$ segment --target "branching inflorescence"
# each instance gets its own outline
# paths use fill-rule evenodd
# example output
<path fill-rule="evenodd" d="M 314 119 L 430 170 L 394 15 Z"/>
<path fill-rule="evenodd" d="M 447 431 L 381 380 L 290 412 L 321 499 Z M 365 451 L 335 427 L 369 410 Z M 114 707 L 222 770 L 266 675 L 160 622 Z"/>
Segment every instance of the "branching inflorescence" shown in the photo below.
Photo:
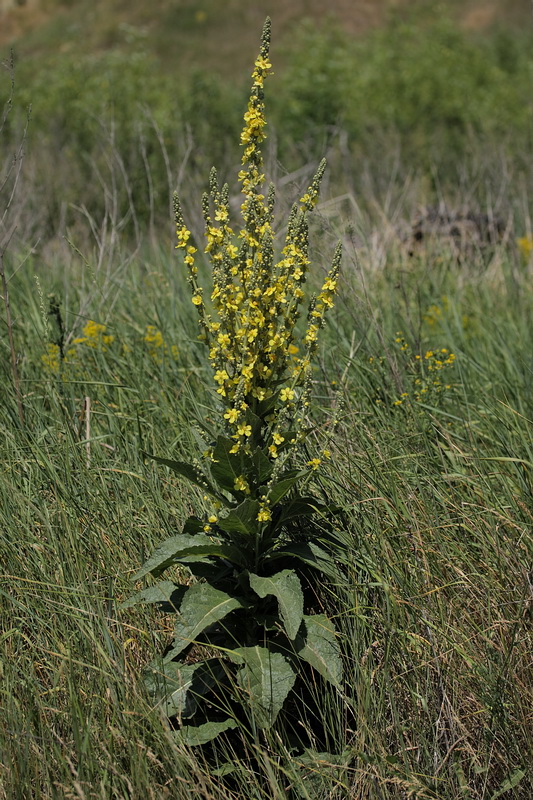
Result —
<path fill-rule="evenodd" d="M 247 715 L 253 723 L 245 736 L 277 724 L 282 707 L 319 678 L 338 692 L 342 683 L 342 663 L 334 624 L 312 602 L 315 593 L 305 591 L 319 575 L 337 579 L 338 569 L 333 555 L 338 542 L 330 519 L 338 510 L 301 491 L 322 461 L 316 457 L 299 466 L 291 463 L 306 432 L 303 419 L 311 386 L 310 367 L 326 312 L 333 304 L 341 255 L 339 247 L 320 292 L 309 302 L 301 352 L 296 343 L 297 323 L 304 298 L 304 287 L 309 271 L 308 216 L 316 203 L 325 162 L 321 163 L 305 195 L 291 208 L 282 252 L 275 256 L 273 218 L 275 193 L 272 186 L 265 192 L 261 144 L 265 136 L 263 83 L 271 67 L 269 60 L 270 24 L 267 19 L 253 73 L 253 83 L 241 139 L 244 150 L 239 178 L 242 190 L 242 228 L 238 234 L 231 228 L 228 185 L 219 187 L 215 170 L 210 173 L 209 190 L 202 199 L 206 241 L 204 249 L 212 264 L 213 286 L 209 301 L 204 298 L 196 261 L 200 247 L 194 245 L 177 196 L 175 202 L 178 248 L 183 251 L 194 304 L 199 312 L 200 336 L 209 349 L 209 359 L 220 404 L 217 412 L 218 430 L 204 429 L 211 436 L 202 460 L 191 463 L 152 456 L 199 487 L 214 503 L 210 514 L 188 517 L 182 531 L 159 545 L 135 577 L 140 580 L 149 574 L 155 578 L 179 563 L 201 581 L 184 587 L 166 580 L 143 590 L 127 603 L 156 602 L 177 612 L 173 644 L 148 670 L 146 681 L 151 694 L 180 725 L 180 737 L 190 744 L 205 744 L 240 726 Z M 306 725 L 298 731 L 284 732 L 304 745 Z"/>
<path fill-rule="evenodd" d="M 193 303 L 198 310 L 203 339 L 209 347 L 209 356 L 217 389 L 225 408 L 223 415 L 227 432 L 234 440 L 233 452 L 250 452 L 251 443 L 267 447 L 270 458 L 289 454 L 292 445 L 298 444 L 302 435 L 302 411 L 310 388 L 309 375 L 311 361 L 326 311 L 333 306 L 341 257 L 340 245 L 336 250 L 332 266 L 319 294 L 309 303 L 303 353 L 296 358 L 295 327 L 300 314 L 310 264 L 308 215 L 317 202 L 320 184 L 325 168 L 325 159 L 321 162 L 308 190 L 292 208 L 280 257 L 275 257 L 273 221 L 275 191 L 272 185 L 263 193 L 265 181 L 261 145 L 265 138 L 264 81 L 269 74 L 270 19 L 264 25 L 260 50 L 252 75 L 253 82 L 240 140 L 244 150 L 239 178 L 243 197 L 241 208 L 244 225 L 237 235 L 230 224 L 228 184 L 219 189 L 215 169 L 210 174 L 209 191 L 203 198 L 206 243 L 205 250 L 212 264 L 213 288 L 211 295 L 212 315 L 208 310 L 203 288 L 199 285 L 196 261 L 197 248 L 191 243 L 191 233 L 185 223 L 179 199 L 175 196 L 175 215 L 179 248 L 184 251 Z M 266 509 L 261 508 L 262 518 L 269 518 Z M 285 436 L 290 419 L 291 437 Z"/>

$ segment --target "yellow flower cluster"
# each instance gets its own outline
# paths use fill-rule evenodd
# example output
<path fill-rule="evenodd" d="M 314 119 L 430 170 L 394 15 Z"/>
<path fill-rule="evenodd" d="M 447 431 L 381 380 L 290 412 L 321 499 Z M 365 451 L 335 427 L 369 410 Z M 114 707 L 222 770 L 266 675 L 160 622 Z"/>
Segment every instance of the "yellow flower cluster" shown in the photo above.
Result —
<path fill-rule="evenodd" d="M 100 352 L 106 352 L 108 348 L 114 341 L 114 336 L 106 333 L 107 325 L 90 320 L 85 325 L 82 330 L 83 335 L 74 339 L 66 352 L 62 355 L 61 350 L 58 344 L 50 343 L 47 346 L 47 352 L 41 357 L 42 363 L 46 366 L 48 370 L 55 374 L 59 373 L 62 364 L 73 366 L 78 359 L 82 351 L 80 346 L 87 347 Z"/>
<path fill-rule="evenodd" d="M 104 352 L 107 350 L 107 346 L 111 344 L 114 340 L 114 336 L 106 333 L 107 326 L 90 319 L 82 329 L 83 336 L 74 339 L 72 343 L 74 345 L 84 344 L 89 347 Z"/>
<path fill-rule="evenodd" d="M 165 341 L 162 332 L 153 325 L 147 325 L 144 337 L 144 342 L 146 343 L 149 355 L 159 364 L 163 362 L 163 357 L 170 354 L 175 357 L 178 355 L 178 348 L 174 345 L 169 347 Z"/>
<path fill-rule="evenodd" d="M 429 349 L 423 355 L 417 354 L 413 355 L 410 347 L 400 332 L 397 332 L 395 342 L 399 347 L 400 351 L 405 354 L 406 379 L 409 381 L 411 392 L 405 391 L 394 401 L 393 406 L 400 406 L 412 399 L 416 403 L 434 401 L 435 395 L 452 388 L 451 383 L 443 382 L 438 372 L 453 367 L 456 357 L 448 348 Z"/>
<path fill-rule="evenodd" d="M 41 359 L 46 368 L 52 373 L 57 374 L 60 368 L 60 349 L 58 345 L 53 343 L 48 343 L 46 352 L 42 355 Z"/>
<path fill-rule="evenodd" d="M 517 238 L 516 242 L 519 250 L 525 261 L 528 261 L 533 253 L 533 237 L 529 236 Z"/>
<path fill-rule="evenodd" d="M 293 340 L 309 268 L 308 215 L 317 202 L 325 161 L 321 162 L 308 190 L 293 207 L 289 217 L 284 245 L 277 261 L 274 252 L 273 214 L 275 195 L 272 185 L 265 194 L 261 144 L 265 138 L 264 80 L 269 74 L 270 21 L 266 20 L 260 50 L 252 75 L 252 86 L 241 137 L 243 147 L 242 168 L 238 175 L 243 198 L 241 209 L 244 224 L 237 236 L 230 226 L 229 186 L 219 187 L 215 169 L 210 174 L 209 189 L 202 201 L 206 243 L 204 249 L 212 264 L 213 286 L 208 309 L 203 290 L 197 279 L 196 252 L 177 195 L 174 202 L 178 249 L 183 250 L 193 302 L 198 311 L 202 338 L 207 345 L 217 391 L 225 407 L 224 418 L 229 435 L 235 440 L 234 452 L 249 450 L 252 433 L 251 420 L 259 417 L 262 423 L 257 443 L 267 447 L 271 458 L 277 458 L 279 448 L 294 444 L 297 437 L 285 442 L 282 432 L 290 416 L 295 417 L 295 402 L 305 403 L 311 357 L 316 348 L 325 313 L 333 306 L 342 249 L 337 248 L 331 269 L 319 293 L 310 303 L 302 355 Z"/>

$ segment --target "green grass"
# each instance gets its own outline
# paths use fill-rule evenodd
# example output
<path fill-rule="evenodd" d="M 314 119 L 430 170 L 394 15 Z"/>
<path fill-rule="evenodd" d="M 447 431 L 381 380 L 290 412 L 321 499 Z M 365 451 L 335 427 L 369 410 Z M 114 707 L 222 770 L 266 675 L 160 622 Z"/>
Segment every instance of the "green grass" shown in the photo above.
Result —
<path fill-rule="evenodd" d="M 123 3 L 101 4 L 82 2 L 60 10 L 49 23 L 15 44 L 15 105 L 4 131 L 7 159 L 18 144 L 31 105 L 24 181 L 17 196 L 26 209 L 24 240 L 38 240 L 41 248 L 52 239 L 77 232 L 78 246 L 85 213 L 100 221 L 106 216 L 128 238 L 167 225 L 169 198 L 176 187 L 186 199 L 184 176 L 206 175 L 215 163 L 222 179 L 233 172 L 252 56 L 263 17 L 250 20 L 236 1 L 222 20 L 211 0 L 205 0 L 206 21 L 195 23 L 196 5 L 167 3 L 150 26 L 135 2 L 125 22 Z M 329 154 L 331 182 L 371 208 L 371 201 L 362 184 L 365 171 L 390 183 L 380 188 L 380 201 L 391 188 L 423 177 L 427 203 L 463 184 L 462 198 L 472 196 L 498 206 L 495 210 L 506 215 L 513 194 L 501 190 L 502 160 L 506 178 L 531 190 L 532 107 L 530 85 L 533 37 L 525 21 L 519 30 L 507 23 L 480 33 L 457 26 L 452 3 L 444 10 L 428 2 L 410 4 L 363 38 L 328 18 L 319 25 L 300 16 L 290 21 L 272 8 L 274 47 L 272 56 L 274 71 L 266 96 L 270 163 L 280 162 L 289 174 Z M 10 73 L 0 68 L 0 105 L 9 96 Z"/>
<path fill-rule="evenodd" d="M 453 260 L 445 241 L 409 257 L 403 247 L 375 239 L 367 218 L 360 223 L 358 251 L 347 243 L 339 302 L 327 326 L 315 376 L 315 431 L 308 439 L 309 454 L 326 445 L 332 453 L 329 473 L 316 488 L 343 506 L 344 580 L 319 593 L 340 632 L 347 678 L 342 698 L 317 687 L 330 751 L 340 754 L 335 765 L 326 758 L 290 759 L 268 735 L 255 753 L 243 743 L 231 783 L 209 774 L 199 755 L 180 747 L 143 690 L 142 668 L 171 638 L 167 620 L 146 609 L 116 610 L 132 590 L 130 578 L 154 545 L 175 532 L 189 513 L 202 507 L 202 496 L 164 468 L 142 461 L 141 448 L 165 455 L 195 455 L 190 422 L 195 413 L 210 415 L 213 404 L 205 355 L 196 341 L 194 312 L 170 245 L 148 246 L 136 255 L 104 248 L 84 265 L 71 253 L 68 272 L 64 254 L 46 273 L 32 260 L 7 262 L 25 409 L 25 427 L 19 424 L 4 330 L 2 341 L 0 528 L 1 677 L 0 798 L 283 798 L 408 798 L 487 800 L 503 797 L 530 800 L 533 784 L 527 767 L 532 761 L 531 596 L 533 457 L 533 366 L 530 349 L 533 307 L 530 269 L 510 241 L 499 245 L 488 264 L 474 253 L 463 264 Z M 79 355 L 59 378 L 41 362 L 48 342 L 57 339 L 56 319 L 47 316 L 49 291 L 61 297 L 66 336 Z M 427 399 L 415 400 L 427 351 L 445 348 L 456 355 L 454 365 L 438 372 L 441 387 L 428 383 Z M 106 350 L 73 344 L 89 318 L 101 323 L 114 338 Z M 160 330 L 168 348 L 153 348 L 145 339 L 147 324 Z M 346 226 L 346 218 L 319 218 L 316 233 Z M 320 262 L 322 238 L 316 235 L 316 262 Z M 378 265 L 382 248 L 389 252 L 386 265 Z"/>

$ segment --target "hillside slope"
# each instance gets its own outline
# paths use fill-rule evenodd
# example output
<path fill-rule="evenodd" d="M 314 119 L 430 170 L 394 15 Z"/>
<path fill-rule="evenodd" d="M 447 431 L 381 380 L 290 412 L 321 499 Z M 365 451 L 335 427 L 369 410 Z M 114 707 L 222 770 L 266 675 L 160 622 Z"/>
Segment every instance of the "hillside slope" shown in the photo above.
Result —
<path fill-rule="evenodd" d="M 31 60 L 56 53 L 91 53 L 118 47 L 126 50 L 139 45 L 158 56 L 165 70 L 186 69 L 201 64 L 228 76 L 241 76 L 256 49 L 258 33 L 266 15 L 272 16 L 274 33 L 274 55 L 279 65 L 276 49 L 284 50 L 289 47 L 295 26 L 305 17 L 322 24 L 329 19 L 340 22 L 343 28 L 358 36 L 384 23 L 392 13 L 403 16 L 410 14 L 423 25 L 426 19 L 444 14 L 451 15 L 462 27 L 482 29 L 502 23 L 523 26 L 533 21 L 530 0 L 452 0 L 428 5 L 417 0 L 293 0 L 256 0 L 252 3 L 244 0 L 161 0 L 148 4 L 140 0 L 49 0 L 0 0 L 0 49 L 12 48 L 20 59 Z"/>

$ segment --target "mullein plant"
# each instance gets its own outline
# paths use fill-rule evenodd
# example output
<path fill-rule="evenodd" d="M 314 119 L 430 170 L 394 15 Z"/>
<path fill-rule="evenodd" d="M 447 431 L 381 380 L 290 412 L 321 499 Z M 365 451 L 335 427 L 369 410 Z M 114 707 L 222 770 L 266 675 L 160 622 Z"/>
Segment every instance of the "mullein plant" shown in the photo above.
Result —
<path fill-rule="evenodd" d="M 124 604 L 157 603 L 163 611 L 176 613 L 173 642 L 148 668 L 146 679 L 152 697 L 172 720 L 182 740 L 198 746 L 237 726 L 257 736 L 259 730 L 280 724 L 280 713 L 297 691 L 299 679 L 312 674 L 339 690 L 343 678 L 337 635 L 332 621 L 311 601 L 320 580 L 336 578 L 332 509 L 306 491 L 322 460 L 303 456 L 311 382 L 311 363 L 327 311 L 333 306 L 341 257 L 340 245 L 320 291 L 309 300 L 300 348 L 295 343 L 309 269 L 308 216 L 317 202 L 325 161 L 320 165 L 305 195 L 291 208 L 282 252 L 275 254 L 273 220 L 275 193 L 272 185 L 265 193 L 261 145 L 265 138 L 264 82 L 269 73 L 270 22 L 267 18 L 252 76 L 253 82 L 240 141 L 244 149 L 239 180 L 242 190 L 242 229 L 236 233 L 230 221 L 228 186 L 219 186 L 214 168 L 202 203 L 206 240 L 204 248 L 194 242 L 177 195 L 174 201 L 178 248 L 183 255 L 192 297 L 199 316 L 200 338 L 208 348 L 219 411 L 219 429 L 207 432 L 206 447 L 195 464 L 154 457 L 201 488 L 212 507 L 205 517 L 190 516 L 180 533 L 161 543 L 134 578 L 139 580 L 150 574 L 156 579 L 178 564 L 200 580 L 182 585 L 164 579 L 138 593 Z M 202 248 L 212 264 L 212 292 L 208 301 L 198 278 L 197 257 Z"/>

